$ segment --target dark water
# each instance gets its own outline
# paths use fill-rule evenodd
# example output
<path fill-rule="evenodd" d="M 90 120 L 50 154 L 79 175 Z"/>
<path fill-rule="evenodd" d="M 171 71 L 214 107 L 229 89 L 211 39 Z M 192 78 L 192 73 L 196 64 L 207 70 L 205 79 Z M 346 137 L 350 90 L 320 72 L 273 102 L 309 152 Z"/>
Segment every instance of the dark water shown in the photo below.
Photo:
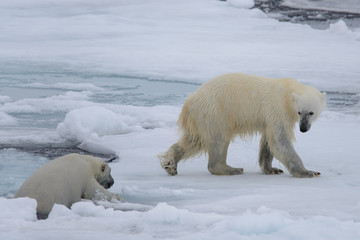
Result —
<path fill-rule="evenodd" d="M 339 92 L 327 92 L 327 106 L 328 110 L 344 113 L 349 114 L 359 115 L 360 113 L 360 95 L 359 93 Z"/>
<path fill-rule="evenodd" d="M 270 17 L 277 19 L 281 21 L 296 23 L 305 24 L 309 25 L 317 29 L 328 29 L 329 25 L 336 22 L 341 19 L 345 22 L 350 29 L 360 28 L 360 14 L 333 11 L 321 10 L 301 9 L 285 7 L 281 5 L 282 1 L 280 0 L 255 0 L 255 7 L 260 9 L 264 12 Z"/>

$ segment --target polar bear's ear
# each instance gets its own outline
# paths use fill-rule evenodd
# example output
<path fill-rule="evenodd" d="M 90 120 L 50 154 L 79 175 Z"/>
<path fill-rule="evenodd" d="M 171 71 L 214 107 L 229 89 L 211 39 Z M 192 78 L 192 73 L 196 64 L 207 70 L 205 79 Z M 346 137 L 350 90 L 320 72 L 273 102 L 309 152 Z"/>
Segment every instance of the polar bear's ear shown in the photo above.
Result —
<path fill-rule="evenodd" d="M 107 165 L 103 164 L 101 166 L 101 172 L 104 172 L 106 168 L 106 166 Z"/>
<path fill-rule="evenodd" d="M 292 96 L 295 104 L 296 102 L 297 104 L 299 97 L 296 93 L 292 93 Z"/>

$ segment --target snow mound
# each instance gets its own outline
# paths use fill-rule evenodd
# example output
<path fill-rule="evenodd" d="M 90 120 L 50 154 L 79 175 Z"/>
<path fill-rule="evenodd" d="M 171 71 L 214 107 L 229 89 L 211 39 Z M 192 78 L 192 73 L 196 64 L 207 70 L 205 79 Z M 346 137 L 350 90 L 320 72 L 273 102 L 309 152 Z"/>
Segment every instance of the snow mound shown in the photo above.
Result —
<path fill-rule="evenodd" d="M 343 20 L 340 20 L 335 23 L 331 24 L 328 31 L 331 33 L 341 36 L 360 41 L 360 32 L 355 32 L 349 29 L 349 28 Z"/>
<path fill-rule="evenodd" d="M 114 209 L 112 208 L 105 208 L 104 206 L 98 205 L 94 205 L 94 203 L 90 201 L 82 201 L 84 202 L 79 202 L 72 205 L 71 210 L 75 213 L 83 217 L 112 217 L 114 214 Z"/>
<path fill-rule="evenodd" d="M 61 224 L 61 233 L 58 239 L 62 239 L 76 235 L 80 239 L 88 239 L 89 235 L 93 238 L 105 237 L 109 239 L 117 239 L 125 234 L 130 234 L 135 239 L 257 239 L 261 240 L 284 239 L 304 239 L 308 238 L 329 240 L 336 239 L 355 239 L 359 236 L 360 223 L 355 221 L 341 221 L 335 218 L 322 216 L 315 216 L 308 218 L 295 217 L 284 211 L 261 206 L 254 210 L 247 210 L 228 215 L 208 212 L 204 213 L 183 209 L 164 203 L 159 203 L 147 211 L 130 210 L 126 211 L 119 211 L 112 208 L 96 205 L 90 201 L 76 202 L 69 210 L 64 206 L 55 204 L 47 220 L 43 221 L 36 221 L 36 201 L 28 198 L 12 199 L 0 198 L 2 217 L 0 223 L 0 231 L 5 239 L 25 239 L 54 238 L 54 232 L 58 232 Z"/>
<path fill-rule="evenodd" d="M 97 141 L 101 136 L 128 134 L 127 133 L 142 131 L 149 129 L 168 127 L 174 126 L 179 108 L 163 106 L 151 107 L 120 106 L 116 107 L 110 106 L 109 108 L 113 107 L 111 110 L 101 106 L 91 106 L 72 110 L 67 113 L 63 122 L 58 124 L 57 129 L 57 133 L 62 137 L 66 139 L 76 141 L 81 143 L 87 140 L 91 146 L 91 144 L 97 144 L 94 142 L 90 143 L 90 141 Z"/>
<path fill-rule="evenodd" d="M 94 106 L 93 107 L 89 107 L 77 109 L 70 111 L 66 116 L 63 122 L 58 124 L 57 131 L 59 135 L 66 139 L 74 140 L 80 142 L 91 139 L 97 140 L 99 137 L 107 135 L 116 135 L 128 133 L 140 129 L 138 128 L 130 127 L 115 113 L 102 107 Z"/>
<path fill-rule="evenodd" d="M 28 198 L 21 198 L 13 199 L 1 198 L 0 196 L 0 208 L 1 212 L 0 229 L 0 233 L 3 230 L 1 226 L 3 225 L 1 223 L 4 219 L 10 226 L 10 224 L 13 219 L 16 223 L 16 220 L 35 221 L 36 219 L 36 207 L 37 205 L 36 200 Z"/>

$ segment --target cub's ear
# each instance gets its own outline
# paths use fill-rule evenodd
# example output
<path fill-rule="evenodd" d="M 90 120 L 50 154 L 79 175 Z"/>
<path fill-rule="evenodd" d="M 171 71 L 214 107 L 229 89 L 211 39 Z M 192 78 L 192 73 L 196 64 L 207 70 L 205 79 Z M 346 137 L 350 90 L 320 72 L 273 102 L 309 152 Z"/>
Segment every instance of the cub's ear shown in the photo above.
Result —
<path fill-rule="evenodd" d="M 321 93 L 322 99 L 323 100 L 327 99 L 326 98 L 326 92 L 323 92 Z"/>
<path fill-rule="evenodd" d="M 101 172 L 104 172 L 106 168 L 106 164 L 102 164 L 101 167 Z"/>
<path fill-rule="evenodd" d="M 292 93 L 292 96 L 295 104 L 296 102 L 297 104 L 299 97 L 296 93 Z"/>

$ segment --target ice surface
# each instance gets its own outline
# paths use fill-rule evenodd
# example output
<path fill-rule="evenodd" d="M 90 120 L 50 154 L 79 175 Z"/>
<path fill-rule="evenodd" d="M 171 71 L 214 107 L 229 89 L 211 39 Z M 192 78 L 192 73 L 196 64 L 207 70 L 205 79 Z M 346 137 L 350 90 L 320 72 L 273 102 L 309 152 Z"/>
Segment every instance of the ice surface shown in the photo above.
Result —
<path fill-rule="evenodd" d="M 342 20 L 324 30 L 315 30 L 307 26 L 277 22 L 256 9 L 251 9 L 245 4 L 252 1 L 216 1 L 198 0 L 117 1 L 53 0 L 18 1 L 4 0 L 0 2 L 0 169 L 0 239 L 257 239 L 360 239 L 360 184 L 358 171 L 360 164 L 358 154 L 360 127 L 360 106 L 359 29 L 349 30 Z M 257 162 L 259 135 L 245 142 L 237 139 L 229 146 L 228 165 L 245 168 L 244 176 L 212 176 L 207 170 L 206 155 L 179 163 L 178 176 L 170 178 L 161 167 L 156 156 L 178 140 L 176 122 L 185 98 L 206 80 L 224 72 L 244 72 L 273 77 L 292 77 L 327 91 L 328 107 L 308 133 L 301 135 L 297 126 L 295 147 L 307 168 L 321 172 L 321 177 L 310 179 L 292 178 L 287 171 L 281 176 L 266 176 L 261 174 Z M 56 204 L 47 221 L 36 221 L 36 201 L 29 199 L 11 199 L 26 177 L 50 159 L 29 152 L 16 150 L 22 147 L 25 151 L 33 146 L 78 147 L 88 151 L 119 155 L 116 161 L 109 163 L 115 183 L 110 190 L 123 196 L 123 202 L 98 202 L 84 201 L 74 204 L 71 209 Z M 273 166 L 285 169 L 276 159 Z"/>
<path fill-rule="evenodd" d="M 99 91 L 103 91 L 104 89 L 100 87 L 98 87 L 90 83 L 65 83 L 67 82 L 63 83 L 46 84 L 42 83 L 36 83 L 20 84 L 19 86 L 21 87 L 28 88 L 49 89 L 53 89 L 70 90 L 89 91 L 93 91 L 97 92 Z"/>

